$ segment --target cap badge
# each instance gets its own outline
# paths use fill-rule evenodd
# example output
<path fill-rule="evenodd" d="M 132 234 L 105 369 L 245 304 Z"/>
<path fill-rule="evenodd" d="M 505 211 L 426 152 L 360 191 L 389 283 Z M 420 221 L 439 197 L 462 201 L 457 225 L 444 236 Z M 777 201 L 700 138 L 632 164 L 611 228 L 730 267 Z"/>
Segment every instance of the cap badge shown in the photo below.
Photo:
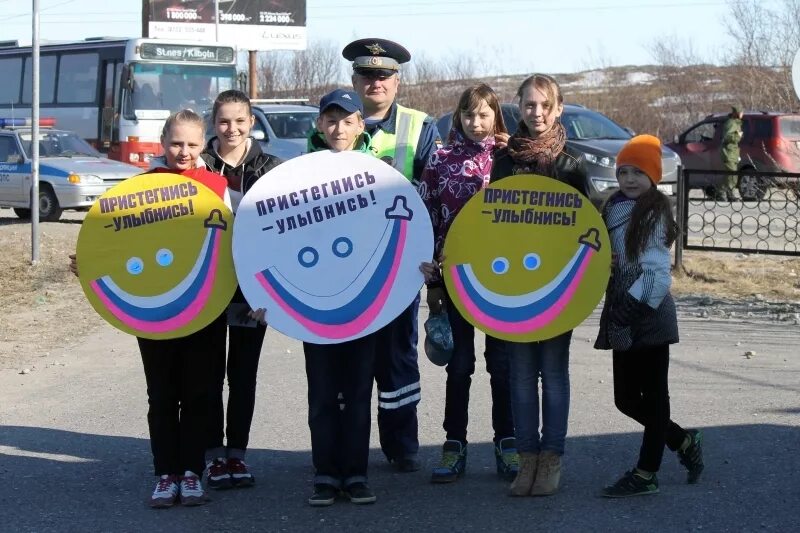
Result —
<path fill-rule="evenodd" d="M 378 66 L 382 64 L 382 60 L 378 57 L 371 57 L 369 61 L 370 64 L 374 66 Z"/>
<path fill-rule="evenodd" d="M 352 100 L 352 97 L 348 94 L 344 94 L 343 93 L 342 98 L 350 100 Z"/>
<path fill-rule="evenodd" d="M 386 51 L 379 43 L 375 43 L 370 45 L 365 45 L 365 46 L 369 51 L 372 55 L 377 55 L 384 54 L 387 52 Z"/>

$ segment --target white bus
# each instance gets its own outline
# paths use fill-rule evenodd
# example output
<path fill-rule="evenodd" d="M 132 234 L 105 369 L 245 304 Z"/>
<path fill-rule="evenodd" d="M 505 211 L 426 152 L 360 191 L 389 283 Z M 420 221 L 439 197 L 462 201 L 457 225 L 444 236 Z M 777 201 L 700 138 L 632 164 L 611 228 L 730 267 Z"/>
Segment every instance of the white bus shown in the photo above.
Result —
<path fill-rule="evenodd" d="M 42 45 L 40 51 L 40 116 L 55 118 L 57 128 L 74 131 L 112 159 L 147 168 L 150 160 L 162 152 L 159 140 L 165 118 L 172 112 L 188 107 L 200 113 L 211 106 L 218 92 L 237 87 L 236 52 L 235 47 L 213 44 L 147 39 L 89 38 L 84 41 Z M 0 117 L 30 117 L 32 95 L 31 82 L 32 50 L 30 46 L 20 47 L 14 42 L 0 43 Z"/>

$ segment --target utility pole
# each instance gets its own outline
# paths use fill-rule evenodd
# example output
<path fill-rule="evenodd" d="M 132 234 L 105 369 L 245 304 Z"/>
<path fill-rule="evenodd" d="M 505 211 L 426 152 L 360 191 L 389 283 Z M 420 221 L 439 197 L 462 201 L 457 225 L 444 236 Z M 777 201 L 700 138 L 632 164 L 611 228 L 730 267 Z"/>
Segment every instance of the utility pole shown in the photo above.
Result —
<path fill-rule="evenodd" d="M 257 62 L 257 51 L 251 49 L 248 54 L 249 56 L 249 84 L 248 82 L 249 90 L 249 98 L 254 99 L 258 98 L 257 75 L 257 70 L 256 66 Z"/>
<path fill-rule="evenodd" d="M 40 53 L 39 30 L 39 0 L 32 0 L 32 120 L 32 136 L 31 140 L 32 154 L 32 163 L 31 167 L 32 183 L 30 200 L 31 204 L 31 264 L 36 265 L 39 261 L 39 110 L 39 95 Z"/>
<path fill-rule="evenodd" d="M 149 35 L 150 6 L 151 2 L 150 1 L 142 1 L 142 23 L 141 36 L 148 39 Z"/>

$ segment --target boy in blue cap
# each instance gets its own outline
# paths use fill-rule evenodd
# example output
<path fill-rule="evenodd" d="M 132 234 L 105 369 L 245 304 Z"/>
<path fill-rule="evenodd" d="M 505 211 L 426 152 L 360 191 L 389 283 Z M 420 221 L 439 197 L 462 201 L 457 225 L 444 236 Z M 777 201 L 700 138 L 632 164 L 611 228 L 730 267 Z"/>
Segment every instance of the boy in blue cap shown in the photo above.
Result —
<path fill-rule="evenodd" d="M 309 422 L 312 444 L 312 460 L 315 468 L 314 491 L 308 501 L 311 506 L 327 506 L 332 504 L 341 490 L 352 503 L 363 504 L 376 502 L 376 497 L 366 482 L 370 436 L 372 385 L 374 377 L 375 345 L 376 333 L 364 337 L 336 344 L 303 343 L 308 384 Z M 338 89 L 322 97 L 316 127 L 309 135 L 309 152 L 331 149 L 337 152 L 350 150 L 369 151 L 369 137 L 364 131 L 363 109 L 361 100 L 355 92 Z"/>
<path fill-rule="evenodd" d="M 427 161 L 441 143 L 434 119 L 422 112 L 396 104 L 400 65 L 410 60 L 410 53 L 402 46 L 392 41 L 376 38 L 367 38 L 354 41 L 343 48 L 342 55 L 353 63 L 352 84 L 363 102 L 366 132 L 371 136 L 373 153 L 398 170 L 413 183 L 418 183 Z M 420 399 L 420 382 L 417 346 L 418 339 L 417 320 L 419 302 L 418 298 L 393 321 L 378 332 L 375 374 L 378 390 L 378 422 L 381 447 L 388 460 L 401 472 L 419 471 L 417 405 Z"/>

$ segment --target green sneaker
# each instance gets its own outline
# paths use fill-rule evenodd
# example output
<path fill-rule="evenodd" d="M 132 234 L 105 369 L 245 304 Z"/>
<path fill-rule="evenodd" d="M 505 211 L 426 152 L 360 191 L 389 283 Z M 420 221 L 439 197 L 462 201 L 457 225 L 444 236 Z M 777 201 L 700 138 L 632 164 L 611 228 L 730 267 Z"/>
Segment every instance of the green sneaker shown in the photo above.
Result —
<path fill-rule="evenodd" d="M 455 440 L 448 440 L 443 444 L 442 457 L 438 466 L 433 469 L 431 477 L 431 482 L 436 483 L 449 483 L 455 481 L 464 474 L 466 466 L 466 457 L 467 453 L 466 446 L 459 441 Z"/>
<path fill-rule="evenodd" d="M 605 487 L 602 492 L 602 496 L 610 498 L 620 498 L 632 496 L 655 494 L 659 492 L 657 476 L 654 473 L 649 480 L 642 477 L 633 470 L 625 473 L 615 484 Z"/>
<path fill-rule="evenodd" d="M 704 468 L 702 445 L 702 433 L 698 430 L 687 430 L 691 441 L 688 447 L 683 451 L 677 451 L 681 463 L 687 470 L 687 483 L 692 484 L 697 483 Z"/>
<path fill-rule="evenodd" d="M 495 446 L 496 466 L 498 475 L 504 479 L 509 481 L 513 481 L 519 471 L 519 455 L 516 448 L 516 442 L 514 437 L 507 437 L 499 440 Z"/>

